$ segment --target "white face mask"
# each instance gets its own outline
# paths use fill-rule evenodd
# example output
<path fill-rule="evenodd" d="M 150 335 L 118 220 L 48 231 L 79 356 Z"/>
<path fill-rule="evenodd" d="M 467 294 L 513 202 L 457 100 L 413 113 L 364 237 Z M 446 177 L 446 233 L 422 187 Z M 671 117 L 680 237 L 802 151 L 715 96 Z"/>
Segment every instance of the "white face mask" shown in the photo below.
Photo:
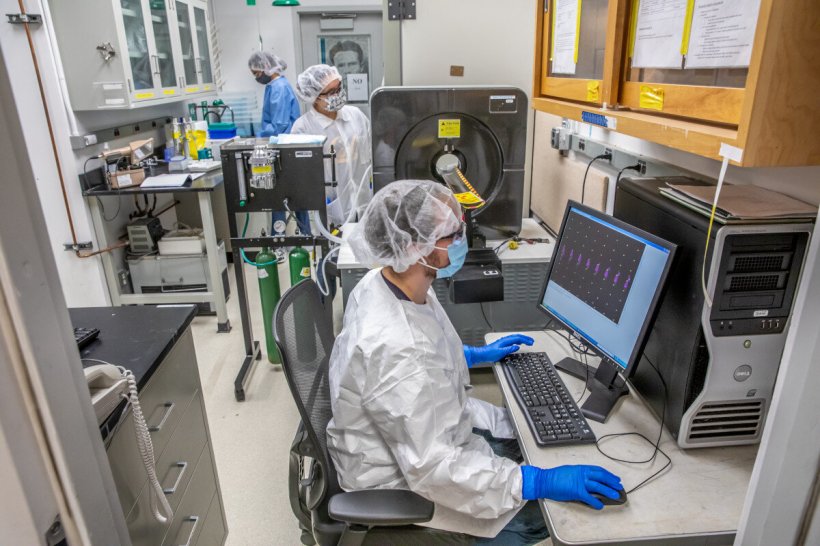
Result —
<path fill-rule="evenodd" d="M 347 97 L 344 88 L 340 88 L 340 90 L 336 93 L 328 95 L 324 97 L 325 101 L 325 107 L 328 111 L 335 112 L 341 110 L 347 101 Z"/>

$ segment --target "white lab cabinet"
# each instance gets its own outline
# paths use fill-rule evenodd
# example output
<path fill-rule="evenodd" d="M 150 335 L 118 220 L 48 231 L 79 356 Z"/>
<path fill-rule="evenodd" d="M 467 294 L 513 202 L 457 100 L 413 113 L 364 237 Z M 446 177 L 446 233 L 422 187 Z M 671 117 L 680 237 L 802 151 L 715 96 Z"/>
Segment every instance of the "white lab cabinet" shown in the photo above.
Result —
<path fill-rule="evenodd" d="M 51 0 L 50 7 L 72 105 L 75 110 L 124 109 L 176 101 L 214 91 L 209 17 L 207 3 L 201 0 L 87 0 L 80 2 Z"/>

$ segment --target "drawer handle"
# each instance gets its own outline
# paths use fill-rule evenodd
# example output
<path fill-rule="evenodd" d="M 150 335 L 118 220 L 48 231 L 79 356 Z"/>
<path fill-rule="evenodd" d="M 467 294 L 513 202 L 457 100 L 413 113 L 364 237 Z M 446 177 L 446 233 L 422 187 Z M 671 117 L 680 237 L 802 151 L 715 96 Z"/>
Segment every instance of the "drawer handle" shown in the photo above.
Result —
<path fill-rule="evenodd" d="M 159 423 L 156 425 L 149 426 L 149 432 L 157 432 L 161 430 L 174 408 L 176 404 L 173 402 L 167 402 L 163 404 L 166 409 Z"/>
<path fill-rule="evenodd" d="M 163 489 L 164 495 L 173 495 L 176 491 L 180 484 L 182 478 L 186 470 L 189 462 L 184 461 L 180 462 L 172 463 L 171 468 L 177 467 L 181 469 L 172 487 Z"/>
<path fill-rule="evenodd" d="M 199 520 L 199 516 L 189 516 L 184 519 L 183 522 L 188 521 L 193 522 L 188 538 L 186 542 L 179 546 L 191 546 L 191 542 L 193 539 Z"/>

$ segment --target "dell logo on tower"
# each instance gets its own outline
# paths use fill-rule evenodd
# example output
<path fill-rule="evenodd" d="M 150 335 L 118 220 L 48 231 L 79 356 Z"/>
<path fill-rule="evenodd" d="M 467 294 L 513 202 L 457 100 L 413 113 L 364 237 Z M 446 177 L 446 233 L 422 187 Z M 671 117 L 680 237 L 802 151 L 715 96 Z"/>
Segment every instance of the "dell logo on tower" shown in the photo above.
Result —
<path fill-rule="evenodd" d="M 742 365 L 735 369 L 733 376 L 736 381 L 741 382 L 745 381 L 750 377 L 752 372 L 752 368 L 748 365 Z"/>

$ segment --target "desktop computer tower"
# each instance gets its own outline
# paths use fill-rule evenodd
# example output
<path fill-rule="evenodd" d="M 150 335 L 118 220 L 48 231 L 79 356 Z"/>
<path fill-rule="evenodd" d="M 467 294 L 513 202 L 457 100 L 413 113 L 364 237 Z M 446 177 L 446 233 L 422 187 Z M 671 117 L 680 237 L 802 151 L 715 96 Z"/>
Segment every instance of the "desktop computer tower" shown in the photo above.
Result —
<path fill-rule="evenodd" d="M 678 252 L 642 357 L 630 382 L 660 415 L 665 411 L 665 423 L 682 448 L 749 444 L 759 442 L 772 395 L 793 309 L 799 278 L 813 225 L 809 223 L 714 223 L 708 247 L 706 267 L 706 284 L 712 300 L 711 305 L 704 296 L 701 280 L 709 219 L 660 194 L 658 189 L 670 183 L 698 184 L 702 182 L 680 177 L 648 179 L 622 179 L 616 190 L 613 216 L 678 245 Z M 666 388 L 650 365 L 645 360 L 655 365 L 662 375 Z"/>

